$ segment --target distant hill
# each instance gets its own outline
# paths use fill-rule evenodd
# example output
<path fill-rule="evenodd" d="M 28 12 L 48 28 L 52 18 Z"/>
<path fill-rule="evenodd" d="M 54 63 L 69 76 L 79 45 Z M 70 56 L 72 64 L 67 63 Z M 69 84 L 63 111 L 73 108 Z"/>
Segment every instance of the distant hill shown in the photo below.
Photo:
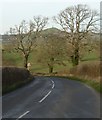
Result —
<path fill-rule="evenodd" d="M 66 34 L 66 32 L 62 31 L 59 29 L 53 27 L 51 28 L 46 29 L 41 32 L 41 36 L 45 36 L 51 34 L 55 34 L 59 36 L 64 37 Z M 11 42 L 10 36 L 11 37 L 13 36 L 7 35 L 2 35 L 2 43 L 4 44 L 8 44 L 15 41 L 14 40 L 13 38 Z M 90 34 L 93 38 L 93 40 L 99 40 L 100 38 L 100 34 L 98 33 L 89 33 L 89 36 Z"/>
<path fill-rule="evenodd" d="M 53 27 L 51 28 L 49 28 L 42 31 L 41 34 L 48 34 L 53 33 L 57 34 L 61 33 L 61 30 Z"/>
<path fill-rule="evenodd" d="M 63 35 L 60 33 L 65 33 L 60 30 L 56 28 L 49 28 L 47 29 L 46 29 L 41 32 L 41 36 L 44 36 L 50 34 L 55 34 L 59 36 L 59 35 Z M 5 44 L 9 44 L 11 42 L 14 42 L 15 39 L 12 39 L 12 41 L 11 40 L 10 38 L 13 36 L 7 35 L 2 35 L 2 43 Z"/>

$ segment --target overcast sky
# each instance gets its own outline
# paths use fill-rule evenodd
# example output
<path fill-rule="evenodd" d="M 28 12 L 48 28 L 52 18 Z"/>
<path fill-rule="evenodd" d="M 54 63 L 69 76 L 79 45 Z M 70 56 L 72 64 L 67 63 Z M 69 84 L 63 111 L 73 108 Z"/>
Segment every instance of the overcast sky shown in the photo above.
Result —
<path fill-rule="evenodd" d="M 33 16 L 41 15 L 43 16 L 47 16 L 51 18 L 52 17 L 56 15 L 62 10 L 63 10 L 67 7 L 78 4 L 85 4 L 90 5 L 88 6 L 92 9 L 95 9 L 99 11 L 100 13 L 100 1 L 102 0 L 0 0 L 0 16 L 1 14 L 0 18 L 1 22 L 0 20 L 0 34 L 2 34 L 9 30 L 10 27 L 14 27 L 14 25 L 17 25 L 24 19 L 28 21 L 33 18 Z M 47 26 L 50 27 L 55 27 L 55 24 L 51 21 L 50 21 L 51 23 Z"/>

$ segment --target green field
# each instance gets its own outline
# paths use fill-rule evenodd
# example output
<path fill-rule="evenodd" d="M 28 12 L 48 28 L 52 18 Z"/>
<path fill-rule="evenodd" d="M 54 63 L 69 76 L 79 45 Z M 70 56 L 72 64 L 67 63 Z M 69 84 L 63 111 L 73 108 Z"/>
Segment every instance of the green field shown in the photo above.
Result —
<path fill-rule="evenodd" d="M 22 54 L 16 52 L 12 52 L 4 51 L 2 55 L 3 65 L 4 66 L 12 66 L 23 67 L 23 58 Z M 37 61 L 37 57 L 35 52 L 32 52 L 29 58 L 29 62 L 31 63 L 30 71 L 34 73 L 48 73 L 48 67 L 45 63 L 45 65 L 38 62 Z M 63 62 L 67 65 L 65 66 L 56 64 L 54 67 L 54 72 L 60 72 L 58 71 L 68 70 L 72 67 L 72 63 L 67 61 L 65 61 Z M 81 62 L 90 61 L 88 60 L 92 61 L 95 60 L 99 60 L 99 56 L 95 53 L 89 53 L 91 54 L 86 54 L 83 58 Z"/>

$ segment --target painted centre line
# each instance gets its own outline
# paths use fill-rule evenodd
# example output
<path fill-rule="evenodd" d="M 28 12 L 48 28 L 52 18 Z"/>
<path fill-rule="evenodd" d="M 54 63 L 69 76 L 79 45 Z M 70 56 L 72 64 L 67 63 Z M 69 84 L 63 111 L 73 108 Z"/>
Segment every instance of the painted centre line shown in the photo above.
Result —
<path fill-rule="evenodd" d="M 54 84 L 53 83 L 52 90 L 54 88 Z"/>
<path fill-rule="evenodd" d="M 47 95 L 46 95 L 38 102 L 41 103 L 42 102 L 51 94 L 52 90 L 51 90 L 50 90 Z M 28 111 L 26 112 L 17 118 L 16 120 L 18 120 L 30 112 L 31 111 Z M 52 85 L 52 89 L 55 87 L 54 81 L 52 80 L 51 79 Z"/>
<path fill-rule="evenodd" d="M 52 92 L 51 90 L 48 94 L 39 101 L 40 103 L 48 97 L 48 95 Z"/>
<path fill-rule="evenodd" d="M 53 82 L 55 81 L 51 80 L 53 84 L 55 83 Z"/>
<path fill-rule="evenodd" d="M 46 95 L 39 101 L 40 103 L 44 101 L 50 94 L 52 91 L 49 91 L 47 95 Z M 53 85 L 52 84 L 52 89 L 53 89 L 55 85 L 53 80 L 51 80 L 51 81 Z"/>
<path fill-rule="evenodd" d="M 28 111 L 26 112 L 16 119 L 17 120 L 18 120 L 30 112 L 31 111 Z"/>

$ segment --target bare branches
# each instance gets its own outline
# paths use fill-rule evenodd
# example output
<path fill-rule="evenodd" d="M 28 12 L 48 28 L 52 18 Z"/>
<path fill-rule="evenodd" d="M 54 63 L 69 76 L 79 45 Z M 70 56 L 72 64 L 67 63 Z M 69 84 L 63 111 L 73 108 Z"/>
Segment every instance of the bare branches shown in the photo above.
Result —
<path fill-rule="evenodd" d="M 94 28 L 96 22 L 99 21 L 98 16 L 99 14 L 96 12 L 98 11 L 90 10 L 87 5 L 78 5 L 76 6 L 70 7 L 65 9 L 65 10 L 59 13 L 57 17 L 54 17 L 54 19 L 64 30 L 68 32 L 73 32 L 71 33 L 76 32 L 81 32 L 83 29 L 83 31 L 87 31 L 91 28 L 93 27 Z"/>
<path fill-rule="evenodd" d="M 73 49 L 74 48 L 72 53 L 74 54 L 72 56 L 73 60 L 71 61 L 74 61 L 76 65 L 78 64 L 80 56 L 79 55 L 79 51 L 80 51 L 79 49 L 81 45 L 81 40 L 86 37 L 87 33 L 90 31 L 92 31 L 96 29 L 97 24 L 96 24 L 99 20 L 97 11 L 93 10 L 90 10 L 87 5 L 83 5 L 79 4 L 79 5 L 66 8 L 65 10 L 60 12 L 57 17 L 54 17 L 54 19 L 63 29 L 65 31 L 69 34 L 67 36 L 68 42 L 68 43 L 72 45 Z"/>
<path fill-rule="evenodd" d="M 38 32 L 42 31 L 45 26 L 46 26 L 48 22 L 48 18 L 46 17 L 36 16 L 38 17 L 34 16 L 33 19 L 32 23 L 34 27 L 34 31 Z"/>
<path fill-rule="evenodd" d="M 32 21 L 28 22 L 27 23 L 24 19 L 20 24 L 20 25 L 17 26 L 16 24 L 15 28 L 10 28 L 10 33 L 14 38 L 15 36 L 15 39 L 17 43 L 16 49 L 17 51 L 21 51 L 23 53 L 25 61 L 24 59 L 24 67 L 28 68 L 27 67 L 28 58 L 33 48 L 33 46 L 34 42 L 33 42 L 36 38 L 38 34 L 37 33 L 41 32 L 46 25 L 48 21 L 48 18 L 46 17 L 37 16 L 39 17 L 34 17 Z M 32 36 L 36 35 L 35 36 L 35 37 Z"/>
<path fill-rule="evenodd" d="M 100 15 L 96 12 L 98 11 L 90 11 L 90 15 L 89 20 L 86 26 L 86 31 L 90 30 L 90 27 L 92 29 L 95 28 L 96 24 L 96 22 L 100 21 L 99 20 L 98 16 Z M 94 28 L 92 28 L 92 27 L 93 27 Z"/>

